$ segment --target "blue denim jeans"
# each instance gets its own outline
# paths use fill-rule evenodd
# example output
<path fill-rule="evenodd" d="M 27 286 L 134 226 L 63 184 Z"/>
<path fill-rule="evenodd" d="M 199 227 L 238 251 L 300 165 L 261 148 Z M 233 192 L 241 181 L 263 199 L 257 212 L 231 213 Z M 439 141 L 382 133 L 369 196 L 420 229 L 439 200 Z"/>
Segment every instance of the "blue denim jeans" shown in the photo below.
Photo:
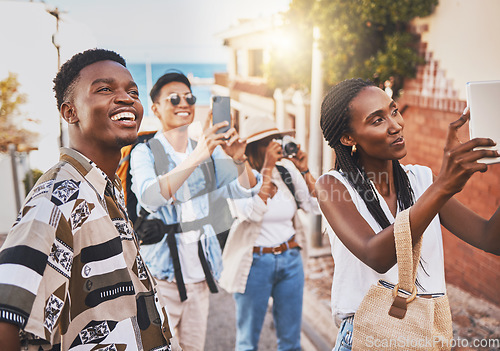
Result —
<path fill-rule="evenodd" d="M 294 248 L 277 255 L 271 253 L 263 254 L 253 253 L 253 260 L 246 287 L 245 294 L 235 293 L 237 326 L 236 351 L 256 351 L 270 296 L 273 298 L 273 316 L 277 334 L 277 345 L 279 351 L 301 351 L 300 340 L 304 277 L 303 265 L 299 248 Z"/>
<path fill-rule="evenodd" d="M 353 317 L 343 319 L 341 324 L 339 330 L 336 341 L 333 351 L 350 351 L 352 348 L 352 343 L 353 323 Z"/>

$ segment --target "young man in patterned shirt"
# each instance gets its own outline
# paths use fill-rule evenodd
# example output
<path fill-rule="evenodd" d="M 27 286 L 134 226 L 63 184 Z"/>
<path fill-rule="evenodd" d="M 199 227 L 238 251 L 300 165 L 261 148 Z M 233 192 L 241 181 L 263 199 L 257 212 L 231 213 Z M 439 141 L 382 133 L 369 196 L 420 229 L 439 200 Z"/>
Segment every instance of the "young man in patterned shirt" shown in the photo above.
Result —
<path fill-rule="evenodd" d="M 70 148 L 62 148 L 60 161 L 43 175 L 29 194 L 0 252 L 0 350 L 19 350 L 22 344 L 40 345 L 41 349 L 62 350 L 170 350 L 170 329 L 166 312 L 159 303 L 155 280 L 149 273 L 139 253 L 139 248 L 125 209 L 120 180 L 115 174 L 120 158 L 120 151 L 123 146 L 135 142 L 143 114 L 137 86 L 126 66 L 124 59 L 115 52 L 101 49 L 92 49 L 76 55 L 63 65 L 54 80 L 54 89 L 60 114 L 68 122 Z"/>

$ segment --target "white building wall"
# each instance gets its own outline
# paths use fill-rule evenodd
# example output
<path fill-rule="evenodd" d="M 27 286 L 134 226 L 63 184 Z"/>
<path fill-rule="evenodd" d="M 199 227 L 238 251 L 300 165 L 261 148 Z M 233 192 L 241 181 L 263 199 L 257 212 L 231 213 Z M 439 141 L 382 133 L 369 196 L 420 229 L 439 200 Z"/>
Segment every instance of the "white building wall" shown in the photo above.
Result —
<path fill-rule="evenodd" d="M 453 80 L 454 88 L 458 90 L 460 100 L 466 100 L 465 86 L 468 81 L 500 79 L 500 22 L 497 18 L 500 14 L 500 0 L 439 0 L 439 4 L 431 16 L 421 19 L 417 19 L 413 22 L 418 25 L 423 24 L 428 24 L 428 30 L 422 34 L 422 41 L 428 44 L 428 50 L 433 53 L 433 58 L 439 62 L 440 67 L 446 71 L 446 77 Z"/>

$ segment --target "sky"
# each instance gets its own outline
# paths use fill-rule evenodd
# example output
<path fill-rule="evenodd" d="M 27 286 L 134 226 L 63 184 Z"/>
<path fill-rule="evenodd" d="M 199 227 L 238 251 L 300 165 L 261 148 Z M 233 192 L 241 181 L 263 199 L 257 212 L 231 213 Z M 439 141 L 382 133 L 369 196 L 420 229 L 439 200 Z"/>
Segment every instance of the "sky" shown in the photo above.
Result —
<path fill-rule="evenodd" d="M 120 53 L 129 62 L 143 62 L 148 59 L 154 62 L 202 62 L 225 63 L 227 59 L 227 53 L 220 38 L 215 35 L 228 28 L 240 18 L 253 18 L 288 9 L 289 0 L 140 0 L 45 0 L 46 5 L 63 11 L 61 17 L 63 21 L 76 21 L 93 34 L 99 47 L 112 49 Z"/>
<path fill-rule="evenodd" d="M 37 122 L 23 123 L 23 127 L 39 132 L 38 150 L 31 153 L 31 167 L 45 170 L 58 160 L 59 114 L 56 107 L 52 90 L 52 80 L 57 72 L 57 52 L 51 39 L 56 30 L 56 20 L 46 12 L 57 7 L 62 13 L 56 41 L 60 43 L 61 64 L 76 53 L 94 47 L 110 49 L 122 55 L 128 63 L 140 62 L 183 63 L 227 63 L 228 52 L 217 34 L 231 27 L 238 19 L 259 17 L 286 10 L 290 0 L 143 0 L 139 1 L 123 0 L 44 0 L 0 0 L 0 32 L 4 33 L 1 46 L 5 49 L 0 56 L 0 80 L 7 76 L 9 72 L 15 73 L 21 85 L 20 90 L 28 99 L 20 108 L 22 115 Z"/>

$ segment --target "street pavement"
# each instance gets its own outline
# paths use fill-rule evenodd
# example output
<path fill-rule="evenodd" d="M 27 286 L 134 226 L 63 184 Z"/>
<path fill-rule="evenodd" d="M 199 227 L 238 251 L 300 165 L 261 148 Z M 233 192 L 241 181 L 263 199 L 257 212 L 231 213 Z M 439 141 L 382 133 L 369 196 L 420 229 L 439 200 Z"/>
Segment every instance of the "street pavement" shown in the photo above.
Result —
<path fill-rule="evenodd" d="M 303 351 L 330 351 L 332 346 L 330 339 L 337 332 L 333 329 L 330 315 L 327 306 L 323 298 L 319 298 L 315 289 L 309 289 L 306 282 L 304 294 L 304 310 L 301 339 Z M 232 295 L 220 288 L 218 293 L 214 294 L 210 294 L 210 306 L 205 347 L 205 351 L 231 351 L 235 349 L 236 328 L 235 315 L 235 304 Z M 273 320 L 270 308 L 268 308 L 261 333 L 258 347 L 259 351 L 273 351 L 277 350 L 277 342 Z M 6 234 L 0 234 L 0 248 L 5 239 Z M 325 277 L 317 277 L 321 280 Z"/>
<path fill-rule="evenodd" d="M 316 255 L 311 255 L 308 264 L 308 273 L 305 286 L 304 295 L 302 333 L 301 338 L 303 351 L 331 351 L 337 332 L 332 319 L 329 306 L 331 282 L 333 274 L 333 261 L 331 257 L 324 249 Z M 453 319 L 454 338 L 470 345 L 475 341 L 489 342 L 495 346 L 478 348 L 462 347 L 455 348 L 460 351 L 481 350 L 500 350 L 500 306 L 494 305 L 484 300 L 477 298 L 454 286 L 448 284 L 447 288 Z M 210 295 L 210 306 L 205 351 L 234 351 L 236 330 L 235 323 L 235 307 L 232 295 L 220 289 L 219 293 Z M 273 351 L 277 349 L 276 337 L 271 314 L 268 308 L 261 335 L 259 345 L 259 351 Z M 0 234 L 0 248 L 5 238 L 6 234 Z"/>
<path fill-rule="evenodd" d="M 235 349 L 235 339 L 236 335 L 235 318 L 235 305 L 233 297 L 222 289 L 218 293 L 210 295 L 210 309 L 209 313 L 205 351 L 231 351 Z M 302 326 L 301 341 L 302 351 L 330 351 L 333 345 L 330 339 L 336 334 L 328 308 L 326 308 L 320 303 L 319 305 L 315 294 L 309 291 L 307 286 L 304 293 L 304 310 Z M 273 351 L 277 350 L 276 330 L 273 325 L 273 320 L 271 310 L 269 306 L 264 322 L 259 341 L 258 351 Z"/>
<path fill-rule="evenodd" d="M 232 295 L 219 288 L 219 292 L 215 294 L 210 294 L 210 306 L 205 347 L 205 351 L 231 351 L 235 349 L 236 330 L 235 311 L 235 303 Z M 265 318 L 258 346 L 259 351 L 270 351 L 277 350 L 277 342 L 271 314 L 269 308 Z"/>

